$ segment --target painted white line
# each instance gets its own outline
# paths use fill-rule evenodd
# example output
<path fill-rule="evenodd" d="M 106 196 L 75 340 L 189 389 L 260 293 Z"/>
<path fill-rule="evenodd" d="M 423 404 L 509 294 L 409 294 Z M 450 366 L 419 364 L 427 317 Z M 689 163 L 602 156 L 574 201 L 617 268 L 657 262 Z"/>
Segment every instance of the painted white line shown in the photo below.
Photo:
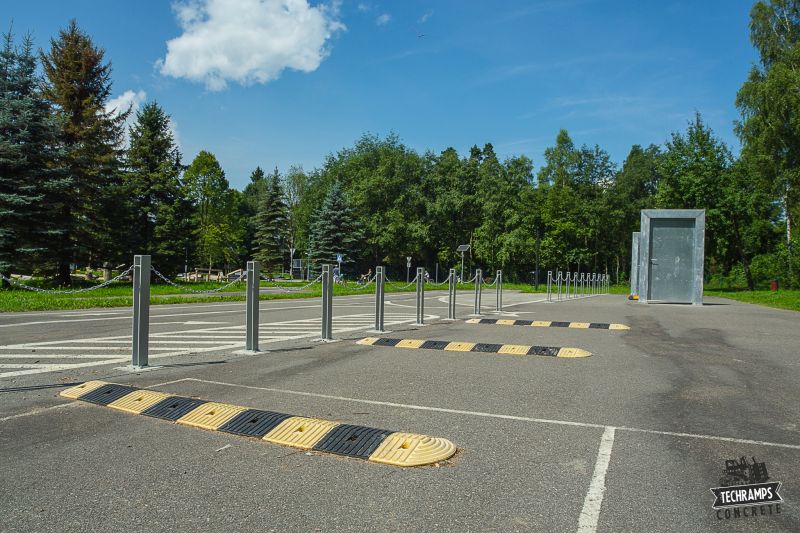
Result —
<path fill-rule="evenodd" d="M 607 426 L 603 433 L 600 444 L 594 471 L 579 519 L 577 533 L 592 533 L 596 532 L 601 506 L 606 488 L 605 483 L 605 479 L 611 456 L 613 446 L 615 431 L 614 427 Z"/>
<path fill-rule="evenodd" d="M 85 363 L 70 364 L 54 365 L 50 365 L 50 368 L 40 368 L 0 373 L 0 378 L 12 377 L 17 376 L 42 373 L 63 370 L 70 370 L 76 368 L 102 365 L 104 364 L 117 363 L 121 361 L 127 360 L 127 358 L 118 358 L 114 359 L 110 359 Z"/>
<path fill-rule="evenodd" d="M 42 408 L 35 409 L 31 411 L 26 412 L 8 416 L 0 418 L 0 422 L 4 422 L 6 421 L 38 414 L 52 410 L 79 405 L 83 402 L 74 401 L 64 404 L 58 404 L 53 406 Z"/>
<path fill-rule="evenodd" d="M 76 354 L 66 353 L 46 354 L 36 352 L 32 353 L 0 353 L 0 359 L 91 359 L 114 358 L 120 357 L 121 354 Z"/>
<path fill-rule="evenodd" d="M 285 394 L 289 394 L 383 406 L 481 417 L 577 427 L 606 429 L 609 425 L 601 424 L 538 418 L 445 408 L 354 398 L 308 392 L 246 385 L 193 378 L 184 378 L 188 381 L 195 381 L 205 383 Z M 800 444 L 792 444 L 778 443 L 709 435 L 686 433 L 627 427 L 623 426 L 616 426 L 615 431 L 624 431 L 639 432 L 662 435 L 704 439 L 800 450 Z"/>

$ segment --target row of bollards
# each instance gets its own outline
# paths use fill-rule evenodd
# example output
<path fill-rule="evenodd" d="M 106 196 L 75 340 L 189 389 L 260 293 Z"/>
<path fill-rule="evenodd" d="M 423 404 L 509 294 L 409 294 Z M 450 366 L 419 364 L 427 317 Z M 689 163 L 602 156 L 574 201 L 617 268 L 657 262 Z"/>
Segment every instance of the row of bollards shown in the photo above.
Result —
<path fill-rule="evenodd" d="M 553 295 L 555 294 L 558 301 L 585 297 L 604 294 L 608 294 L 610 286 L 610 278 L 609 274 L 567 272 L 557 271 L 555 277 L 552 271 L 548 271 L 547 286 L 547 301 L 553 301 Z"/>
<path fill-rule="evenodd" d="M 132 367 L 138 369 L 148 367 L 149 309 L 151 272 L 151 257 L 147 255 L 135 255 L 133 267 L 133 290 Z M 259 304 L 260 282 L 260 261 L 248 261 L 246 269 L 246 320 L 245 347 L 248 352 L 259 352 Z M 332 265 L 322 265 L 321 341 L 333 341 L 332 319 L 333 315 L 333 286 Z M 385 332 L 384 318 L 385 284 L 386 280 L 385 267 L 377 266 L 375 277 L 375 332 Z M 425 269 L 420 267 L 417 271 L 416 280 L 416 320 L 415 325 L 421 326 L 425 324 Z M 448 280 L 448 320 L 456 320 L 456 309 L 457 277 L 456 269 L 450 269 Z M 475 279 L 473 315 L 480 315 L 483 283 L 482 270 L 477 269 Z M 496 288 L 496 312 L 503 312 L 502 290 L 503 286 L 502 271 L 498 269 L 494 284 Z"/>

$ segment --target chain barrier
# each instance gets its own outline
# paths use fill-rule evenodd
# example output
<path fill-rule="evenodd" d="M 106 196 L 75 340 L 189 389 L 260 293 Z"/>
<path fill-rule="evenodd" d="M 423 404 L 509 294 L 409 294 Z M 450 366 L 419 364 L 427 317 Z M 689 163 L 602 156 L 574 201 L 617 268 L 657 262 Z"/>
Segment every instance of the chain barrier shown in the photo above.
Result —
<path fill-rule="evenodd" d="M 376 273 L 373 278 L 367 281 L 362 285 L 351 289 L 349 290 L 359 291 L 364 290 L 367 288 L 376 281 L 377 277 Z M 356 282 L 357 284 L 358 286 L 358 282 Z"/>
<path fill-rule="evenodd" d="M 115 277 L 109 280 L 95 286 L 78 289 L 63 290 L 51 289 L 44 289 L 24 284 L 0 274 L 0 278 L 17 287 L 34 292 L 50 294 L 63 294 L 63 295 L 84 293 L 96 290 L 107 286 L 119 280 L 131 272 L 133 268 L 132 265 Z"/>
<path fill-rule="evenodd" d="M 554 275 L 552 271 L 548 271 L 547 286 L 547 301 L 554 301 L 553 295 L 556 296 L 557 301 L 582 298 L 605 294 L 609 294 L 610 278 L 609 274 L 587 273 L 573 273 L 556 271 Z"/>
<path fill-rule="evenodd" d="M 429 280 L 425 283 L 432 285 L 433 286 L 442 286 L 449 283 L 449 279 L 446 279 L 446 280 L 440 283 L 436 283 Z"/>
<path fill-rule="evenodd" d="M 408 284 L 396 290 L 401 291 L 406 289 L 410 287 L 416 283 L 417 279 L 418 276 L 415 276 Z"/>
<path fill-rule="evenodd" d="M 492 283 L 484 283 L 483 286 L 487 288 L 490 287 L 492 287 L 496 285 L 499 278 L 496 275 Z"/>
<path fill-rule="evenodd" d="M 317 278 L 303 286 L 298 288 L 294 287 L 286 287 L 279 285 L 269 278 L 261 276 L 261 280 L 266 281 L 282 291 L 288 293 L 300 292 L 317 283 L 323 278 L 321 273 Z"/>
<path fill-rule="evenodd" d="M 200 294 L 217 293 L 235 284 L 240 283 L 246 279 L 246 274 L 237 279 L 230 282 L 218 288 L 206 290 L 197 290 L 182 286 L 174 282 L 169 279 L 155 268 L 151 266 L 151 270 L 155 275 L 168 284 L 184 292 L 189 293 Z"/>

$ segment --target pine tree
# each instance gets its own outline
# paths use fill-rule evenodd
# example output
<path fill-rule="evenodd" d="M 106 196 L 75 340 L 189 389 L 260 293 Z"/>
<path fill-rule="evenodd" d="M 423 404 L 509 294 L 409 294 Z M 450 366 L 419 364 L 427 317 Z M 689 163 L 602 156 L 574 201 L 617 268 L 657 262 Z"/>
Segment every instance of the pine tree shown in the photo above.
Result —
<path fill-rule="evenodd" d="M 342 254 L 343 258 L 342 264 L 352 264 L 359 256 L 363 232 L 350 203 L 345 196 L 341 186 L 337 181 L 331 187 L 321 207 L 315 212 L 311 226 L 311 233 L 309 237 L 309 243 L 311 259 L 318 264 L 335 262 L 337 254 Z"/>
<path fill-rule="evenodd" d="M 41 209 L 41 201 L 44 193 L 59 185 L 58 169 L 49 162 L 57 160 L 56 144 L 58 129 L 52 110 L 39 91 L 40 80 L 36 73 L 36 59 L 31 38 L 26 36 L 20 48 L 15 46 L 13 35 L 9 32 L 3 36 L 3 46 L 0 52 L 0 272 L 7 275 L 13 269 L 25 266 L 33 256 L 45 252 L 44 236 L 48 234 L 48 214 Z"/>
<path fill-rule="evenodd" d="M 156 102 L 147 103 L 137 114 L 136 121 L 130 129 L 130 145 L 127 156 L 127 172 L 124 179 L 131 203 L 133 218 L 129 233 L 132 237 L 130 244 L 130 253 L 153 254 L 153 263 L 163 272 L 172 274 L 179 270 L 184 263 L 187 238 L 192 232 L 188 224 L 188 203 L 180 179 L 181 157 L 170 128 L 170 118 Z"/>
<path fill-rule="evenodd" d="M 280 180 L 280 174 L 276 168 L 268 183 L 261 198 L 255 221 L 255 252 L 254 257 L 262 263 L 262 269 L 266 272 L 273 272 L 280 271 L 283 265 L 283 253 L 286 247 L 287 225 L 287 207 L 284 200 L 284 195 Z"/>
<path fill-rule="evenodd" d="M 110 224 L 120 224 L 108 218 L 114 215 L 108 205 L 114 199 L 112 186 L 119 182 L 122 128 L 129 112 L 114 114 L 104 109 L 111 92 L 111 64 L 104 62 L 104 51 L 93 44 L 91 38 L 79 29 L 73 19 L 67 28 L 59 33 L 58 39 L 52 39 L 49 52 L 41 54 L 42 67 L 47 78 L 44 91 L 45 96 L 55 107 L 61 124 L 60 143 L 64 151 L 63 163 L 66 170 L 66 178 L 43 198 L 55 227 L 52 251 L 60 284 L 70 284 L 69 266 L 72 261 L 83 260 L 98 262 L 101 254 L 108 254 L 115 243 L 107 237 Z"/>
<path fill-rule="evenodd" d="M 239 215 L 245 222 L 245 231 L 244 240 L 245 258 L 254 258 L 256 245 L 256 216 L 258 212 L 261 200 L 265 192 L 268 182 L 265 177 L 265 173 L 258 165 L 252 172 L 250 176 L 250 181 L 242 192 L 242 200 Z"/>

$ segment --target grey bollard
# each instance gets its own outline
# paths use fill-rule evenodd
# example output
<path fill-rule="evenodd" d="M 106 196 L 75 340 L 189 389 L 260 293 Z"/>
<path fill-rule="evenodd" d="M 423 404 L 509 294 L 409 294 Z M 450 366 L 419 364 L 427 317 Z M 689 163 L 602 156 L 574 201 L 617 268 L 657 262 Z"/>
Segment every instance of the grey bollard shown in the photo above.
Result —
<path fill-rule="evenodd" d="M 565 299 L 569 300 L 571 298 L 570 294 L 571 282 L 571 274 L 568 270 L 566 273 L 565 282 Z"/>
<path fill-rule="evenodd" d="M 451 268 L 449 272 L 448 283 L 449 292 L 448 299 L 448 320 L 455 320 L 456 292 L 456 270 Z"/>
<path fill-rule="evenodd" d="M 384 325 L 384 294 L 385 272 L 385 267 L 381 266 L 376 266 L 376 273 L 375 306 L 375 332 L 385 332 Z"/>
<path fill-rule="evenodd" d="M 260 262 L 256 261 L 248 261 L 246 268 L 246 350 L 254 352 L 259 350 L 258 342 L 259 340 L 259 314 Z"/>
<path fill-rule="evenodd" d="M 481 311 L 482 283 L 483 285 L 482 270 L 480 269 L 476 269 L 474 291 L 474 307 L 473 314 L 480 317 Z"/>
<path fill-rule="evenodd" d="M 132 368 L 143 368 L 148 366 L 149 311 L 151 264 L 151 255 L 135 255 L 134 259 L 133 272 L 133 315 L 132 338 Z"/>
<path fill-rule="evenodd" d="M 332 334 L 332 300 L 333 282 L 331 265 L 322 265 L 322 312 L 321 339 L 324 341 L 333 339 Z"/>
<path fill-rule="evenodd" d="M 424 325 L 424 302 L 425 280 L 425 269 L 419 266 L 416 271 L 416 321 L 415 325 Z"/>
<path fill-rule="evenodd" d="M 503 308 L 502 295 L 502 281 L 503 283 L 502 275 L 502 270 L 497 270 L 496 277 L 496 312 L 502 312 Z"/>
<path fill-rule="evenodd" d="M 548 271 L 547 284 L 547 301 L 552 301 L 552 289 L 553 275 L 552 271 Z"/>

